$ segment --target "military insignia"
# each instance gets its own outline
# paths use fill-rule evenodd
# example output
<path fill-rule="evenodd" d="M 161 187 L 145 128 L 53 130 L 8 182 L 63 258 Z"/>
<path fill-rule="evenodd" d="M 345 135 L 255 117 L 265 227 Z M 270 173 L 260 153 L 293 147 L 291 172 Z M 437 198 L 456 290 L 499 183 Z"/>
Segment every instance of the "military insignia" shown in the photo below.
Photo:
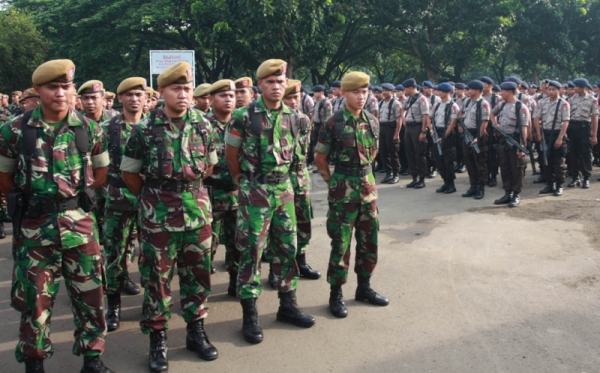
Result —
<path fill-rule="evenodd" d="M 245 80 L 241 80 L 243 81 L 241 82 L 243 87 L 248 87 L 249 85 L 249 81 L 247 79 L 243 79 Z"/>
<path fill-rule="evenodd" d="M 92 92 L 99 92 L 101 90 L 101 86 L 100 83 L 94 83 L 92 86 Z"/>
<path fill-rule="evenodd" d="M 188 80 L 192 80 L 193 78 L 193 72 L 191 68 L 186 70 L 186 75 Z"/>
<path fill-rule="evenodd" d="M 230 81 L 229 84 L 229 88 L 230 90 L 234 90 L 236 89 L 235 84 L 233 81 Z"/>
<path fill-rule="evenodd" d="M 74 77 L 75 67 L 70 67 L 72 68 L 69 68 L 66 75 L 67 75 L 67 80 L 71 81 L 72 79 L 73 81 Z"/>
<path fill-rule="evenodd" d="M 285 75 L 286 74 L 287 64 L 288 63 L 286 63 L 282 65 L 281 70 L 281 75 Z"/>

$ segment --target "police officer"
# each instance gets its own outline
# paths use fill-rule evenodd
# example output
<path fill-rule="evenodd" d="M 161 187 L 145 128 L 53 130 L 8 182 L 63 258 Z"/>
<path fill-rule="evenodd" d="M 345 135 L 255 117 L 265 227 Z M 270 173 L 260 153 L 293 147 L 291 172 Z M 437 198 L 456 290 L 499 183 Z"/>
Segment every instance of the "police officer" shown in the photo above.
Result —
<path fill-rule="evenodd" d="M 427 177 L 432 178 L 437 175 L 436 164 L 434 159 L 433 150 L 434 144 L 429 132 L 427 134 L 427 150 L 426 154 L 427 164 Z M 437 103 L 441 101 L 439 96 L 435 95 L 436 87 L 430 80 L 424 81 L 421 89 L 422 93 L 428 100 L 430 109 Z"/>
<path fill-rule="evenodd" d="M 462 142 L 462 147 L 471 186 L 467 192 L 461 195 L 464 197 L 473 197 L 476 199 L 483 199 L 485 192 L 485 186 L 488 181 L 488 170 L 487 165 L 488 149 L 487 126 L 490 116 L 490 104 L 482 98 L 482 92 L 484 87 L 484 83 L 478 80 L 474 80 L 468 83 L 470 99 L 463 110 L 461 114 L 460 118 L 464 120 L 464 128 L 470 132 L 474 139 L 474 143 L 478 145 L 480 151 L 478 154 L 474 149 L 473 144 L 467 145 L 465 141 Z M 459 127 L 459 132 L 464 132 L 463 127 Z"/>
<path fill-rule="evenodd" d="M 389 83 L 382 84 L 383 98 L 380 102 L 378 111 L 381 130 L 380 156 L 384 167 L 387 172 L 386 176 L 382 179 L 381 183 L 397 184 L 399 182 L 400 166 L 398 155 L 400 140 L 399 134 L 402 123 L 402 108 L 401 104 L 395 97 L 394 93 L 395 87 Z"/>
<path fill-rule="evenodd" d="M 253 82 L 251 78 L 247 77 L 243 77 L 236 80 L 235 83 L 236 89 L 235 93 L 236 97 L 236 108 L 240 108 L 249 105 L 252 100 L 252 88 Z"/>
<path fill-rule="evenodd" d="M 404 114 L 401 118 L 401 127 L 399 135 L 399 146 L 398 153 L 400 165 L 400 175 L 405 176 L 409 174 L 408 167 L 408 160 L 406 154 L 405 146 L 405 142 L 401 140 L 405 139 L 405 128 L 406 130 Z M 401 107 L 403 107 L 407 100 L 405 94 L 405 90 L 404 85 L 400 84 L 395 87 L 396 98 L 400 103 Z"/>
<path fill-rule="evenodd" d="M 377 152 L 379 127 L 377 120 L 363 109 L 368 92 L 369 76 L 361 72 L 350 72 L 343 77 L 341 85 L 346 99 L 346 108 L 342 111 L 338 111 L 321 129 L 316 157 L 317 166 L 324 180 L 329 186 L 329 209 L 327 223 L 328 234 L 331 239 L 331 251 L 326 281 L 331 285 L 329 303 L 330 311 L 335 317 L 342 318 L 346 317 L 348 312 L 343 297 L 342 286 L 347 282 L 350 263 L 350 244 L 353 227 L 357 232 L 356 258 L 354 269 L 357 275 L 358 285 L 355 295 L 356 300 L 379 306 L 389 305 L 388 299 L 378 294 L 371 288 L 370 279 L 377 264 L 378 252 L 378 243 L 377 238 L 379 225 L 376 201 L 377 193 L 374 176 L 372 172 L 372 163 Z M 332 175 L 327 160 L 328 156 L 336 166 Z"/>
<path fill-rule="evenodd" d="M 431 108 L 432 128 L 437 134 L 438 142 L 443 153 L 440 154 L 436 145 L 433 150 L 434 155 L 440 175 L 444 181 L 444 185 L 436 190 L 437 193 L 451 194 L 457 191 L 454 182 L 455 178 L 454 163 L 456 156 L 456 142 L 455 129 L 456 123 L 459 113 L 459 107 L 451 98 L 453 87 L 448 83 L 442 83 L 438 85 L 441 101 L 437 103 Z"/>
<path fill-rule="evenodd" d="M 559 96 L 559 91 L 562 86 L 559 82 L 552 80 L 547 80 L 548 84 L 545 91 L 547 98 L 540 101 L 537 109 L 534 115 L 534 126 L 538 139 L 544 139 L 547 149 L 547 166 L 543 167 L 544 178 L 547 183 L 547 187 L 540 191 L 540 194 L 549 194 L 553 193 L 556 196 L 561 196 L 563 192 L 563 186 L 566 171 L 565 160 L 567 147 L 566 138 L 566 132 L 568 128 L 570 119 L 570 104 Z"/>
<path fill-rule="evenodd" d="M 334 81 L 331 85 L 331 88 L 335 97 L 332 101 L 331 99 L 332 107 L 332 112 L 337 112 L 335 111 L 342 110 L 345 106 L 345 99 L 342 95 L 341 90 L 341 81 L 337 80 L 338 81 Z"/>
<path fill-rule="evenodd" d="M 151 372 L 163 372 L 168 370 L 167 346 L 167 323 L 170 318 L 171 296 L 170 282 L 176 265 L 180 280 L 182 316 L 187 324 L 186 348 L 197 353 L 202 360 L 215 360 L 218 356 L 217 349 L 210 343 L 204 329 L 204 319 L 208 316 L 207 299 L 211 289 L 210 271 L 212 231 L 210 225 L 212 218 L 208 192 L 203 186 L 202 179 L 211 174 L 213 167 L 218 162 L 210 123 L 203 119 L 200 112 L 190 108 L 193 91 L 193 69 L 187 62 L 180 62 L 167 68 L 158 77 L 158 89 L 165 102 L 164 108 L 153 111 L 136 126 L 127 142 L 121 165 L 122 177 L 130 191 L 139 197 L 139 222 L 141 249 L 139 264 L 144 290 L 143 319 L 140 323 L 142 332 L 150 335 L 149 365 Z"/>
<path fill-rule="evenodd" d="M 405 92 L 408 97 L 407 102 L 403 106 L 406 128 L 405 137 L 404 141 L 410 170 L 413 180 L 405 187 L 419 189 L 425 187 L 425 177 L 427 173 L 426 153 L 427 151 L 427 140 L 426 136 L 429 131 L 430 109 L 429 101 L 421 93 L 417 91 L 417 85 L 415 80 L 411 78 L 406 80 L 402 84 L 405 88 Z"/>
<path fill-rule="evenodd" d="M 301 311 L 297 304 L 296 291 L 298 276 L 298 269 L 295 258 L 297 253 L 297 225 L 294 207 L 293 188 L 289 178 L 289 172 L 297 142 L 293 123 L 299 123 L 301 117 L 281 102 L 288 83 L 286 75 L 287 62 L 272 58 L 262 63 L 257 70 L 258 85 L 263 89 L 263 95 L 255 103 L 235 111 L 225 136 L 227 164 L 234 180 L 239 182 L 239 205 L 237 223 L 236 244 L 241 253 L 238 276 L 237 292 L 243 309 L 243 331 L 245 339 L 251 343 L 260 343 L 263 339 L 263 333 L 258 321 L 256 302 L 261 293 L 260 278 L 260 259 L 269 239 L 274 249 L 273 270 L 275 277 L 280 279 L 277 283 L 280 302 L 276 320 L 302 327 L 314 326 L 315 319 Z"/>
<path fill-rule="evenodd" d="M 330 101 L 324 95 L 325 87 L 321 85 L 317 85 L 312 88 L 315 102 L 312 117 L 313 127 L 313 131 L 311 134 L 311 145 L 308 156 L 307 161 L 310 164 L 314 162 L 314 149 L 318 140 L 318 134 L 322 125 L 332 114 L 332 106 Z M 319 171 L 315 170 L 313 172 L 317 173 Z"/>
<path fill-rule="evenodd" d="M 304 114 L 310 118 L 312 118 L 312 116 L 314 108 L 314 101 L 312 97 L 308 94 L 310 92 L 304 87 L 301 88 L 302 94 L 302 101 L 301 103 L 298 111 Z M 310 166 L 310 163 L 307 165 Z"/>
<path fill-rule="evenodd" d="M 497 138 L 494 136 L 493 129 L 490 125 L 488 128 L 488 171 L 489 175 L 488 186 L 493 187 L 497 186 L 497 177 L 499 166 L 498 145 Z M 484 84 L 482 96 L 490 105 L 490 108 L 493 109 L 497 106 L 500 100 L 498 94 L 494 91 L 496 87 L 492 78 L 485 76 L 480 79 Z"/>
<path fill-rule="evenodd" d="M 27 372 L 44 372 L 43 361 L 52 356 L 54 350 L 49 337 L 52 311 L 61 275 L 65 277 L 76 329 L 73 351 L 76 355 L 84 355 L 84 364 L 81 372 L 112 372 L 99 360 L 105 345 L 106 324 L 102 310 L 103 288 L 102 256 L 95 227 L 96 221 L 92 210 L 96 199 L 93 190 L 98 188 L 105 182 L 109 160 L 107 152 L 103 150 L 103 135 L 99 125 L 69 108 L 68 103 L 75 92 L 73 83 L 75 67 L 71 60 L 52 60 L 39 65 L 32 75 L 34 88 L 41 98 L 41 104 L 0 128 L 0 191 L 9 197 L 14 229 L 13 240 L 14 271 L 11 298 L 11 306 L 21 313 L 19 335 L 15 356 L 19 362 L 25 362 Z"/>
<path fill-rule="evenodd" d="M 369 85 L 369 93 L 367 97 L 367 99 L 365 103 L 364 109 L 371 114 L 376 118 L 378 118 L 378 101 L 376 97 L 373 92 L 374 88 L 372 85 Z"/>
<path fill-rule="evenodd" d="M 528 129 L 530 121 L 530 112 L 527 106 L 516 98 L 517 84 L 513 82 L 505 82 L 500 85 L 501 91 L 502 102 L 497 106 L 492 109 L 492 120 L 503 132 L 512 137 L 516 141 L 525 147 L 528 136 Z M 511 207 L 517 207 L 520 202 L 520 194 L 523 190 L 524 184 L 525 169 L 527 165 L 527 157 L 516 147 L 511 147 L 503 137 L 498 142 L 499 146 L 498 150 L 502 182 L 505 195 L 493 202 L 497 205 L 507 204 Z"/>

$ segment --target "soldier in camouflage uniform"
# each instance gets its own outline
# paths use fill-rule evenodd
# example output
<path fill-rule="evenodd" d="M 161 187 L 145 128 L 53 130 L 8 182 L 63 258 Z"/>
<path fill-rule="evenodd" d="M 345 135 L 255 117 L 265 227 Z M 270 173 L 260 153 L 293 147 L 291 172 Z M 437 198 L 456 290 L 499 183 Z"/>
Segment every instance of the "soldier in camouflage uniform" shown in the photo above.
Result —
<path fill-rule="evenodd" d="M 212 255 L 213 260 L 219 244 L 223 243 L 226 249 L 225 261 L 229 276 L 228 295 L 235 297 L 239 259 L 240 255 L 235 243 L 236 224 L 238 205 L 238 188 L 231 176 L 225 158 L 225 134 L 234 109 L 235 92 L 236 86 L 232 80 L 224 79 L 213 84 L 208 89 L 213 105 L 213 111 L 204 117 L 212 124 L 213 135 L 218 161 L 210 177 L 205 180 L 205 184 L 212 187 L 212 203 L 213 219 L 212 228 L 213 232 Z M 224 239 L 220 242 L 220 234 Z"/>
<path fill-rule="evenodd" d="M 44 372 L 43 360 L 53 355 L 53 346 L 49 337 L 52 310 L 62 274 L 70 297 L 76 330 L 73 354 L 84 355 L 84 365 L 81 372 L 110 372 L 99 359 L 104 349 L 106 326 L 102 310 L 103 292 L 103 269 L 101 252 L 97 241 L 96 220 L 92 212 L 94 194 L 92 190 L 100 187 L 105 182 L 109 160 L 107 152 L 103 150 L 103 135 L 99 126 L 69 108 L 68 103 L 74 92 L 73 82 L 75 67 L 71 60 L 53 60 L 40 65 L 32 75 L 34 87 L 41 97 L 41 105 L 0 128 L 0 190 L 16 203 L 10 207 L 14 224 L 13 247 L 14 268 L 11 295 L 11 306 L 21 313 L 19 340 L 16 349 L 16 360 L 25 362 L 27 372 Z M 23 202 L 17 202 L 19 195 Z"/>
<path fill-rule="evenodd" d="M 112 92 L 106 91 L 104 96 L 105 100 L 105 110 L 111 118 L 118 115 L 120 113 L 119 112 L 113 109 L 115 94 Z"/>
<path fill-rule="evenodd" d="M 269 239 L 273 246 L 273 273 L 279 280 L 277 284 L 280 301 L 277 320 L 303 327 L 311 327 L 315 322 L 314 318 L 302 312 L 297 305 L 296 294 L 298 269 L 295 258 L 297 253 L 297 226 L 294 205 L 294 191 L 288 175 L 297 145 L 297 130 L 301 117 L 281 102 L 288 82 L 285 73 L 287 65 L 283 60 L 267 60 L 260 65 L 257 72 L 258 85 L 262 88 L 263 94 L 255 103 L 235 111 L 225 136 L 226 146 L 226 160 L 234 180 L 240 182 L 236 244 L 241 253 L 239 267 L 237 291 L 243 310 L 243 330 L 246 340 L 251 343 L 260 343 L 264 336 L 258 321 L 256 302 L 261 293 L 260 278 L 260 259 Z"/>
<path fill-rule="evenodd" d="M 123 113 L 101 124 L 105 140 L 105 149 L 108 149 L 110 157 L 109 176 L 105 209 L 105 228 L 106 236 L 104 248 L 106 256 L 106 271 L 108 310 L 106 316 L 107 328 L 109 332 L 118 329 L 120 324 L 121 300 L 120 295 L 129 279 L 126 260 L 128 253 L 129 237 L 134 226 L 138 209 L 137 198 L 127 187 L 121 178 L 120 165 L 126 142 L 130 135 L 134 126 L 141 120 L 143 103 L 146 99 L 145 89 L 147 81 L 143 78 L 134 77 L 123 80 L 118 88 L 119 99 L 123 104 Z"/>
<path fill-rule="evenodd" d="M 253 83 L 251 78 L 247 77 L 237 79 L 235 82 L 236 90 L 236 108 L 240 108 L 249 105 L 252 100 L 252 87 L 251 89 Z"/>
<path fill-rule="evenodd" d="M 342 318 L 347 316 L 347 309 L 343 299 L 342 286 L 347 282 L 350 259 L 350 245 L 353 227 L 356 229 L 356 257 L 354 270 L 359 281 L 354 299 L 385 307 L 390 302 L 371 289 L 370 280 L 378 259 L 378 235 L 379 225 L 377 207 L 377 190 L 372 169 L 372 164 L 378 149 L 379 122 L 363 109 L 367 94 L 369 76 L 361 72 L 349 72 L 342 80 L 342 89 L 346 98 L 346 107 L 329 119 L 320 131 L 316 157 L 317 166 L 324 180 L 329 186 L 329 209 L 327 217 L 327 231 L 331 241 L 331 250 L 327 276 L 327 280 L 331 287 L 329 303 L 331 313 L 336 317 Z M 327 161 L 328 156 L 335 165 L 334 172 L 331 176 Z"/>
<path fill-rule="evenodd" d="M 207 83 L 205 83 L 200 85 L 194 90 L 193 94 L 194 102 L 195 100 L 196 109 L 204 113 L 209 113 L 211 104 L 211 97 L 208 92 L 208 88 L 212 85 Z"/>
<path fill-rule="evenodd" d="M 4 94 L 0 94 L 1 101 L 0 110 L 0 124 L 9 121 L 9 120 L 12 115 L 12 114 L 9 109 L 8 99 L 8 95 Z"/>
<path fill-rule="evenodd" d="M 13 91 L 11 94 L 11 103 L 8 107 L 9 111 L 14 115 L 19 115 L 23 112 L 21 112 L 19 103 L 22 93 L 21 91 Z"/>
<path fill-rule="evenodd" d="M 143 286 L 145 290 L 143 308 L 144 319 L 140 323 L 142 332 L 150 335 L 149 365 L 152 372 L 162 372 L 168 370 L 166 329 L 170 318 L 171 296 L 170 284 L 176 264 L 180 280 L 181 305 L 183 317 L 187 324 L 186 346 L 204 360 L 215 360 L 218 356 L 217 350 L 209 341 L 204 330 L 204 320 L 209 312 L 206 303 L 211 290 L 210 276 L 212 231 L 210 225 L 212 217 L 208 191 L 203 186 L 202 179 L 210 175 L 217 159 L 210 123 L 203 119 L 200 112 L 189 108 L 193 91 L 193 70 L 187 62 L 181 62 L 167 68 L 158 78 L 159 90 L 165 101 L 165 108 L 156 110 L 134 127 L 126 146 L 121 166 L 123 179 L 132 193 L 139 196 L 139 221 L 141 252 L 139 263 Z"/>

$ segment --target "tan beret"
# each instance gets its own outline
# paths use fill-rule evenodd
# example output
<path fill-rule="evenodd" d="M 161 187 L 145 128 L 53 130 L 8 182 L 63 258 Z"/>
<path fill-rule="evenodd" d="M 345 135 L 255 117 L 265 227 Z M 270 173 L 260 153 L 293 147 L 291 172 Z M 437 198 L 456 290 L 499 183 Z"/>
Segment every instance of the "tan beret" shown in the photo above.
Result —
<path fill-rule="evenodd" d="M 102 82 L 98 80 L 91 80 L 86 82 L 78 89 L 77 93 L 80 95 L 91 93 L 104 93 L 104 87 Z"/>
<path fill-rule="evenodd" d="M 368 86 L 370 82 L 370 77 L 366 73 L 360 72 L 354 71 L 356 72 L 349 72 L 342 78 L 341 83 L 341 88 L 346 91 L 352 91 L 361 88 L 369 87 Z"/>
<path fill-rule="evenodd" d="M 252 79 L 249 77 L 244 77 L 237 79 L 235 82 L 235 87 L 238 88 L 248 88 L 252 87 L 253 83 Z"/>
<path fill-rule="evenodd" d="M 20 100 L 31 98 L 33 97 L 38 98 L 39 98 L 39 95 L 35 92 L 34 88 L 29 88 L 24 91 L 23 91 L 21 95 Z"/>
<path fill-rule="evenodd" d="M 156 91 L 153 91 L 152 96 L 156 98 L 157 99 L 161 98 L 160 97 L 160 92 Z"/>
<path fill-rule="evenodd" d="M 154 92 L 153 88 L 150 87 L 146 87 L 145 92 L 146 90 L 146 94 L 149 96 L 151 96 L 155 93 Z"/>
<path fill-rule="evenodd" d="M 65 59 L 60 60 L 53 60 L 45 62 L 36 68 L 32 75 L 32 83 L 35 85 L 41 85 L 53 82 L 60 82 L 65 83 L 73 81 L 75 72 L 75 65 L 71 60 Z"/>
<path fill-rule="evenodd" d="M 194 90 L 193 97 L 201 97 L 209 94 L 209 88 L 213 85 L 206 83 L 200 85 Z"/>
<path fill-rule="evenodd" d="M 166 69 L 158 76 L 157 81 L 159 87 L 166 87 L 172 84 L 185 84 L 193 82 L 193 72 L 192 68 L 190 64 L 184 61 L 172 65 Z"/>
<path fill-rule="evenodd" d="M 299 93 L 301 90 L 302 84 L 301 86 L 301 81 L 293 79 L 288 80 L 288 85 L 283 96 L 286 97 L 293 94 Z"/>
<path fill-rule="evenodd" d="M 119 85 L 117 89 L 117 94 L 120 95 L 130 90 L 135 88 L 140 89 L 146 91 L 147 86 L 146 85 L 146 80 L 145 78 L 137 77 L 129 77 L 131 78 L 124 79 Z"/>
<path fill-rule="evenodd" d="M 234 91 L 236 88 L 235 82 L 232 80 L 227 79 L 223 79 L 216 82 L 211 85 L 208 89 L 208 93 L 212 95 L 218 93 L 228 91 Z"/>
<path fill-rule="evenodd" d="M 259 67 L 257 71 L 257 79 L 263 79 L 273 75 L 277 76 L 286 75 L 287 64 L 285 61 L 277 59 L 269 59 L 271 60 L 264 61 Z"/>
<path fill-rule="evenodd" d="M 22 94 L 22 92 L 20 91 L 13 91 L 11 94 L 11 96 L 15 94 L 19 95 L 20 97 Z"/>
<path fill-rule="evenodd" d="M 104 97 L 107 99 L 114 99 L 115 97 L 115 93 L 108 91 L 106 91 Z"/>

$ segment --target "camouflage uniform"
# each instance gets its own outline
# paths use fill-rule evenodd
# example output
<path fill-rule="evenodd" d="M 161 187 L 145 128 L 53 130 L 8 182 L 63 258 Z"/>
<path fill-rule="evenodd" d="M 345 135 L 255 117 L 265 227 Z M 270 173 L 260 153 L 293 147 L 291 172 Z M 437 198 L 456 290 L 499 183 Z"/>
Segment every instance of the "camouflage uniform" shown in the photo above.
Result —
<path fill-rule="evenodd" d="M 239 205 L 237 223 L 236 244 L 241 253 L 239 266 L 237 294 L 240 299 L 258 298 L 261 292 L 260 279 L 261 279 L 260 260 L 263 251 L 267 246 L 268 239 L 272 242 L 273 252 L 273 273 L 279 280 L 277 284 L 279 292 L 283 293 L 295 290 L 297 286 L 298 268 L 295 259 L 297 248 L 297 231 L 293 187 L 288 175 L 295 151 L 295 140 L 292 133 L 291 117 L 297 114 L 283 104 L 279 110 L 271 111 L 267 109 L 261 96 L 256 102 L 255 110 L 262 114 L 262 133 L 260 139 L 252 132 L 252 123 L 247 106 L 234 111 L 232 121 L 225 135 L 225 140 L 228 145 L 240 148 L 240 166 L 243 174 L 250 176 L 241 180 L 239 192 Z M 271 176 L 271 183 L 265 183 L 257 179 L 257 174 Z M 259 141 L 261 150 L 256 149 Z M 278 184 L 275 178 L 281 178 Z"/>
<path fill-rule="evenodd" d="M 120 141 L 117 151 L 113 152 L 112 147 L 117 145 L 110 143 L 110 120 L 102 123 L 101 127 L 104 133 L 105 149 L 108 149 L 111 160 L 109 168 L 108 181 L 105 208 L 105 223 L 104 227 L 105 239 L 104 249 L 106 257 L 107 294 L 113 294 L 120 293 L 123 289 L 128 276 L 128 266 L 127 261 L 131 250 L 128 250 L 129 238 L 134 227 L 138 208 L 137 197 L 127 187 L 121 178 L 120 166 L 126 143 L 134 126 L 125 122 L 124 117 L 120 114 L 117 118 L 117 123 L 120 129 Z M 115 153 L 119 155 L 114 159 Z"/>
<path fill-rule="evenodd" d="M 356 227 L 356 258 L 354 270 L 360 278 L 370 278 L 377 263 L 378 253 L 378 232 L 379 226 L 377 206 L 377 191 L 374 175 L 370 172 L 364 176 L 350 176 L 334 170 L 329 183 L 329 209 L 327 217 L 327 231 L 331 241 L 331 251 L 327 275 L 327 280 L 330 285 L 341 286 L 347 282 L 350 257 L 350 245 L 353 227 Z M 354 118 L 345 107 L 343 111 L 345 124 L 341 138 L 341 142 L 337 140 L 334 131 L 335 120 L 333 117 L 328 120 L 319 133 L 319 142 L 316 148 L 317 152 L 329 155 L 332 162 L 338 167 L 357 169 L 370 167 L 374 159 L 372 152 L 378 149 L 379 125 L 377 121 L 376 134 L 372 131 L 366 114 L 362 112 L 361 118 Z"/>
<path fill-rule="evenodd" d="M 13 240 L 14 271 L 11 293 L 11 306 L 22 314 L 16 356 L 18 362 L 28 358 L 49 358 L 54 351 L 49 337 L 52 309 L 59 286 L 58 276 L 64 275 L 67 291 L 70 296 L 76 329 L 73 353 L 77 355 L 98 356 L 103 352 L 106 327 L 102 310 L 103 292 L 103 268 L 100 248 L 97 241 L 96 218 L 79 207 L 61 212 L 42 213 L 38 218 L 31 218 L 26 210 L 20 233 L 16 231 Z M 65 200 L 79 195 L 83 189 L 82 157 L 78 152 L 72 127 L 85 126 L 88 130 L 91 154 L 86 155 L 88 160 L 86 185 L 91 186 L 94 181 L 92 169 L 106 167 L 109 162 L 108 154 L 103 150 L 103 134 L 99 126 L 91 120 L 82 120 L 71 110 L 65 120 L 53 125 L 43 122 L 40 105 L 32 113 L 28 125 L 39 129 L 35 156 L 32 160 L 32 174 L 30 202 L 32 197 L 44 205 L 53 200 Z M 25 190 L 26 177 L 22 135 L 22 116 L 0 128 L 0 171 L 10 173 L 15 172 L 15 186 Z"/>
<path fill-rule="evenodd" d="M 209 167 L 218 163 L 210 124 L 195 110 L 188 110 L 182 121 L 181 130 L 159 109 L 153 124 L 147 116 L 135 126 L 127 142 L 121 166 L 122 171 L 142 174 L 145 178 L 139 201 L 139 220 L 141 251 L 139 263 L 143 286 L 145 290 L 143 306 L 144 319 L 140 323 L 143 333 L 168 329 L 167 323 L 170 318 L 171 296 L 170 282 L 176 265 L 180 280 L 181 307 L 184 320 L 189 324 L 208 317 L 206 302 L 211 290 L 210 272 L 211 264 L 210 252 L 212 233 L 211 227 L 212 215 L 208 191 L 199 185 L 191 186 L 192 181 L 199 182 Z M 152 127 L 164 124 L 162 176 L 164 183 L 160 189 L 155 183 L 160 181 L 161 173 L 158 169 L 158 150 L 153 138 Z M 207 135 L 206 139 L 202 136 L 200 126 L 203 121 L 206 125 Z M 167 189 L 166 185 L 171 185 L 173 189 Z"/>

